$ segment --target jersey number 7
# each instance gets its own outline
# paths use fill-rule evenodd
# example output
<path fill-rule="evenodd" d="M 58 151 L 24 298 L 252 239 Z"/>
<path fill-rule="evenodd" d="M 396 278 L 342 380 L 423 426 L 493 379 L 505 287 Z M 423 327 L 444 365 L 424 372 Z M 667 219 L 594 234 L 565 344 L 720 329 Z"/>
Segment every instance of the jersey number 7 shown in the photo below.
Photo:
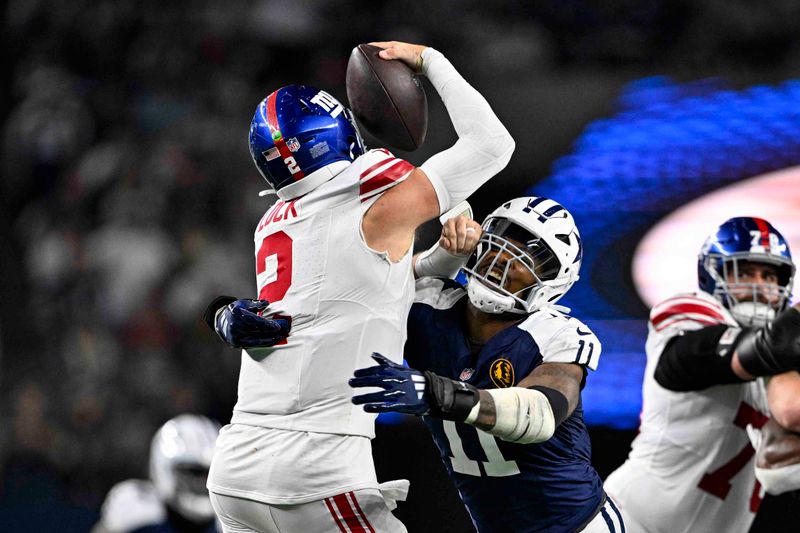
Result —
<path fill-rule="evenodd" d="M 737 474 L 749 463 L 755 451 L 748 441 L 736 456 L 712 472 L 706 473 L 698 484 L 698 488 L 724 500 L 731 488 L 731 479 Z M 736 426 L 745 430 L 748 424 L 752 424 L 755 428 L 759 429 L 768 421 L 768 417 L 757 411 L 747 403 L 741 402 L 737 414 L 733 422 Z M 760 483 L 756 480 L 750 500 L 750 510 L 755 513 L 761 504 Z"/>

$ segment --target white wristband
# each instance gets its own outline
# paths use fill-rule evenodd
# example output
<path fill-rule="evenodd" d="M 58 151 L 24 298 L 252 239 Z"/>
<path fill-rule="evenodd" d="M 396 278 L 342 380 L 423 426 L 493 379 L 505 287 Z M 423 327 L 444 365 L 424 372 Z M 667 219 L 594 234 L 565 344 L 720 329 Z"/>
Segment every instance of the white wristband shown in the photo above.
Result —
<path fill-rule="evenodd" d="M 459 271 L 467 262 L 469 255 L 464 256 L 451 254 L 439 246 L 438 241 L 434 246 L 418 255 L 414 267 L 414 271 L 417 278 L 435 276 L 453 278 L 457 275 Z"/>

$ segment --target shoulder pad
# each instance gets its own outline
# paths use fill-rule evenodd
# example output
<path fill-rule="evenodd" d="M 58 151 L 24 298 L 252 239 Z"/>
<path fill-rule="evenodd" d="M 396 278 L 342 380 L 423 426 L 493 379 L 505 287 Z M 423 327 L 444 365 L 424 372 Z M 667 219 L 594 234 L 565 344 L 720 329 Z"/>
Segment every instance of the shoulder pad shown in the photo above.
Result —
<path fill-rule="evenodd" d="M 691 293 L 679 294 L 660 303 L 652 308 L 649 321 L 650 325 L 655 331 L 660 332 L 670 328 L 680 331 L 687 330 L 693 330 L 712 325 L 723 324 L 738 325 L 727 310 L 715 299 L 706 293 Z"/>
<path fill-rule="evenodd" d="M 416 279 L 416 290 L 414 303 L 420 303 L 428 305 L 437 309 L 448 309 L 453 307 L 467 292 L 462 285 L 455 281 L 447 278 L 427 277 Z"/>
<path fill-rule="evenodd" d="M 357 159 L 359 163 L 359 196 L 362 202 L 372 199 L 406 179 L 415 167 L 406 161 L 396 157 L 386 149 L 376 149 L 369 151 Z"/>
<path fill-rule="evenodd" d="M 567 316 L 553 309 L 545 308 L 532 313 L 529 317 L 517 326 L 531 335 L 541 351 L 543 362 L 552 363 L 573 363 L 586 366 L 592 370 L 596 370 L 602 349 L 600 341 L 587 325 L 573 317 Z"/>
<path fill-rule="evenodd" d="M 166 509 L 157 494 L 154 486 L 150 481 L 131 479 L 116 484 L 109 492 L 102 506 L 101 515 L 101 524 L 111 533 L 122 533 L 135 530 L 150 525 L 158 525 L 167 519 Z"/>

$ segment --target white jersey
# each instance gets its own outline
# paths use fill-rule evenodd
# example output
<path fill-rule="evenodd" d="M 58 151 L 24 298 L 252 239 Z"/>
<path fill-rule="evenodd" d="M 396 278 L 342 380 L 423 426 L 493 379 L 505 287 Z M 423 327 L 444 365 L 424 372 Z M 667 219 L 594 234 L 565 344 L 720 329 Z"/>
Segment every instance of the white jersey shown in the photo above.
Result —
<path fill-rule="evenodd" d="M 685 332 L 717 324 L 737 325 L 730 313 L 715 299 L 703 292 L 676 296 L 657 305 L 651 310 L 646 348 L 647 360 L 643 386 L 643 408 L 639 433 L 634 441 L 627 461 L 606 479 L 605 488 L 619 505 L 631 533 L 642 531 L 650 533 L 719 532 L 746 532 L 752 523 L 763 493 L 754 476 L 753 451 L 745 428 L 749 424 L 759 427 L 766 421 L 768 412 L 765 384 L 761 378 L 748 383 L 714 386 L 698 392 L 673 392 L 662 387 L 654 380 L 654 372 L 661 354 L 670 339 Z"/>
<path fill-rule="evenodd" d="M 209 479 L 209 488 L 219 493 L 277 503 L 300 503 L 324 497 L 338 491 L 377 486 L 368 439 L 374 437 L 374 416 L 351 402 L 354 390 L 347 384 L 356 369 L 374 365 L 371 354 L 376 351 L 401 364 L 406 334 L 406 319 L 415 294 L 410 249 L 398 263 L 368 247 L 361 232 L 362 215 L 382 193 L 406 178 L 414 167 L 385 150 L 372 150 L 361 156 L 337 176 L 303 196 L 287 202 L 279 201 L 266 212 L 255 232 L 256 268 L 259 298 L 269 300 L 269 314 L 291 319 L 291 332 L 286 342 L 275 347 L 244 350 L 242 358 L 237 401 L 230 426 L 222 429 Z M 241 446 L 247 441 L 254 453 L 243 453 Z"/>

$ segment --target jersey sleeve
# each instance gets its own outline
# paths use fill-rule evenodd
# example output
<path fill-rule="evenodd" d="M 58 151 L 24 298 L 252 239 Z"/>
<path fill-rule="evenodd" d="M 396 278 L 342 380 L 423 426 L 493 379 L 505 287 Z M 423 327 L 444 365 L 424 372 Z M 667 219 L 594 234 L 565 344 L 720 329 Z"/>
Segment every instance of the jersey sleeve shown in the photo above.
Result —
<path fill-rule="evenodd" d="M 649 321 L 651 328 L 658 333 L 670 337 L 685 331 L 694 330 L 713 325 L 723 324 L 736 325 L 728 318 L 727 313 L 716 301 L 689 294 L 685 294 L 668 299 L 658 304 L 652 308 Z"/>
<path fill-rule="evenodd" d="M 572 363 L 587 367 L 592 370 L 597 369 L 602 347 L 598 338 L 587 326 L 577 319 L 554 313 L 548 315 L 549 311 L 543 310 L 522 323 L 519 327 L 529 332 L 540 349 L 543 363 Z"/>
<path fill-rule="evenodd" d="M 166 509 L 158 496 L 153 485 L 148 481 L 131 479 L 119 483 L 110 490 L 102 506 L 100 524 L 110 533 L 125 533 L 137 530 L 152 525 L 157 525 L 167 520 Z"/>
<path fill-rule="evenodd" d="M 572 363 L 587 367 L 596 371 L 602 349 L 600 341 L 589 328 L 579 321 L 572 319 L 555 335 L 542 351 L 543 363 Z"/>
<path fill-rule="evenodd" d="M 360 158 L 361 170 L 359 174 L 359 198 L 365 211 L 386 191 L 405 180 L 415 168 L 411 163 L 396 157 L 389 151 L 385 149 L 376 149 L 368 152 Z"/>

